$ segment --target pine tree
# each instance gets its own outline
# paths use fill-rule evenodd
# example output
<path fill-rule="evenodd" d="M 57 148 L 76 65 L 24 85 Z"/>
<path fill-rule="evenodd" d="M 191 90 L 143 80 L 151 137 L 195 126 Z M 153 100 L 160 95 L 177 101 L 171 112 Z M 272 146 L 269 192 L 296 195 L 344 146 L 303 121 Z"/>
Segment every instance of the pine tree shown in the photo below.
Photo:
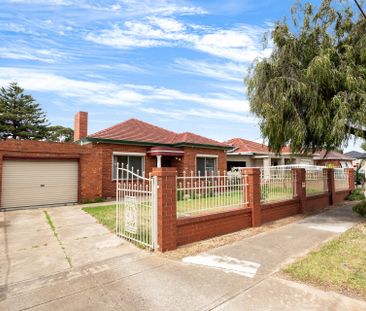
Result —
<path fill-rule="evenodd" d="M 41 140 L 47 138 L 48 132 L 48 122 L 46 118 L 46 115 L 42 110 L 40 106 L 31 95 L 24 94 L 24 90 L 17 83 L 13 82 L 6 88 L 2 87 L 0 90 L 0 139 L 5 140 L 10 138 L 24 140 Z"/>

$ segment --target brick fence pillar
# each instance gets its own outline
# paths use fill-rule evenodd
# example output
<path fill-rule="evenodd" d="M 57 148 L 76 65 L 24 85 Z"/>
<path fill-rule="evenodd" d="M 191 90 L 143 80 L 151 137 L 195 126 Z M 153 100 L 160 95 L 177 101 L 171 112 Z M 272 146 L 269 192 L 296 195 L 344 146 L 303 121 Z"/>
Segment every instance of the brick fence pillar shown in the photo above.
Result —
<path fill-rule="evenodd" d="M 247 197 L 249 208 L 251 208 L 252 226 L 254 227 L 261 226 L 262 222 L 261 218 L 260 193 L 260 169 L 256 168 L 247 168 L 242 170 L 242 174 L 247 176 Z"/>
<path fill-rule="evenodd" d="M 294 168 L 293 170 L 292 168 L 293 175 L 295 179 L 295 185 L 296 195 L 298 196 L 299 200 L 299 212 L 302 213 L 307 212 L 305 211 L 306 191 L 306 172 L 304 168 Z"/>
<path fill-rule="evenodd" d="M 336 201 L 335 194 L 335 190 L 334 173 L 334 169 L 332 168 L 325 168 L 324 171 L 326 172 L 328 181 L 328 185 L 329 201 L 329 205 L 333 205 Z"/>
<path fill-rule="evenodd" d="M 349 178 L 349 190 L 352 191 L 355 189 L 355 182 L 356 177 L 355 170 L 352 168 L 347 168 L 345 169 L 348 174 Z"/>
<path fill-rule="evenodd" d="M 158 202 L 157 206 L 158 212 L 158 250 L 163 252 L 176 249 L 177 245 L 177 226 L 176 203 L 176 182 L 177 172 L 176 168 L 165 167 L 163 168 L 152 168 L 152 176 L 156 176 L 158 185 L 157 194 L 157 198 Z"/>

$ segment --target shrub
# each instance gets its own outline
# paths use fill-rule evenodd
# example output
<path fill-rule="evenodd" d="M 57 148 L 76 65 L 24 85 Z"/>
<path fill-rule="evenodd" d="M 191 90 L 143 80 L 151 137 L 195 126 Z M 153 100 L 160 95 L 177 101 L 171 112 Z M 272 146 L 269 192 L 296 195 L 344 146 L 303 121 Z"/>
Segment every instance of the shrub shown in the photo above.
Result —
<path fill-rule="evenodd" d="M 366 215 L 366 201 L 364 200 L 360 202 L 353 207 L 353 211 L 356 213 L 358 213 L 361 217 L 365 217 Z"/>
<path fill-rule="evenodd" d="M 363 189 L 355 189 L 353 192 L 346 197 L 346 200 L 353 201 L 363 200 L 365 199 L 365 195 L 364 194 Z"/>

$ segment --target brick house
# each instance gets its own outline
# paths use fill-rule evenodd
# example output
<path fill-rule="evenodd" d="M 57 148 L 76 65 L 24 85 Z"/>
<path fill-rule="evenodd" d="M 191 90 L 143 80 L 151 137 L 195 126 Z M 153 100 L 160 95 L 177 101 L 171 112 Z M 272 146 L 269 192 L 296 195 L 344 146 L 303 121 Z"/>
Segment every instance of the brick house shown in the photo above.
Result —
<path fill-rule="evenodd" d="M 226 169 L 226 151 L 229 147 L 226 144 L 188 132 L 184 133 L 176 133 L 142 121 L 134 119 L 130 119 L 92 134 L 88 135 L 87 131 L 88 125 L 88 116 L 87 112 L 78 112 L 75 117 L 74 132 L 74 141 L 84 146 L 89 145 L 101 154 L 102 178 L 102 197 L 113 197 L 115 193 L 116 165 L 124 163 L 134 168 L 134 171 L 141 175 L 150 173 L 153 167 L 176 167 L 179 175 L 185 172 L 222 171 Z"/>
<path fill-rule="evenodd" d="M 314 155 L 314 160 L 316 165 L 323 166 L 331 166 L 335 168 L 352 168 L 353 166 L 353 161 L 356 160 L 356 159 L 346 154 L 343 154 L 335 151 L 331 151 L 325 152 L 327 151 L 323 150 Z"/>
<path fill-rule="evenodd" d="M 232 147 L 227 153 L 227 169 L 229 170 L 233 167 L 252 167 L 275 166 L 279 165 L 302 164 L 307 164 L 309 165 L 314 164 L 313 157 L 310 153 L 309 155 L 303 154 L 293 154 L 288 146 L 284 147 L 279 155 L 270 151 L 267 145 L 240 138 L 233 138 L 226 142 Z"/>
<path fill-rule="evenodd" d="M 0 142 L 0 180 L 1 186 L 0 195 L 1 203 L 0 208 L 10 208 L 72 203 L 93 200 L 100 197 L 107 198 L 115 196 L 116 186 L 116 164 L 126 164 L 133 168 L 136 173 L 147 176 L 151 172 L 153 167 L 176 167 L 179 175 L 185 171 L 189 172 L 226 170 L 226 151 L 230 148 L 226 144 L 188 132 L 179 134 L 136 119 L 131 119 L 95 133 L 88 136 L 88 113 L 80 112 L 75 115 L 74 126 L 74 137 L 75 143 L 52 143 L 40 141 L 31 141 L 9 140 Z"/>

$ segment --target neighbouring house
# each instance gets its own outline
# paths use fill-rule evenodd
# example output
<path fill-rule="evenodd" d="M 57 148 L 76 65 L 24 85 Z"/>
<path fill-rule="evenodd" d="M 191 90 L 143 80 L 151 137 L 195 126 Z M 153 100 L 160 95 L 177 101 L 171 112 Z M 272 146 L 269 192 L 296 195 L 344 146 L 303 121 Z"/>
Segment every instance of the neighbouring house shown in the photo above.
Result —
<path fill-rule="evenodd" d="M 361 169 L 364 171 L 365 171 L 366 165 L 366 153 L 357 151 L 351 151 L 344 154 L 345 155 L 354 159 L 352 162 L 353 167 L 356 169 L 360 168 Z"/>
<path fill-rule="evenodd" d="M 226 151 L 230 148 L 227 144 L 188 132 L 182 133 L 178 133 L 135 119 L 130 119 L 97 132 L 93 134 L 88 135 L 87 131 L 88 123 L 88 116 L 86 112 L 78 112 L 75 117 L 75 141 L 82 145 L 92 145 L 93 149 L 98 150 L 102 155 L 102 197 L 113 197 L 115 193 L 116 167 L 123 164 L 132 168 L 141 175 L 150 173 L 153 167 L 177 167 L 178 175 L 182 175 L 185 171 L 190 174 L 191 172 L 205 174 L 204 172 L 222 171 L 226 169 Z"/>
<path fill-rule="evenodd" d="M 284 147 L 279 155 L 270 151 L 267 145 L 240 138 L 234 138 L 224 142 L 232 147 L 227 151 L 227 170 L 230 170 L 234 167 L 252 167 L 275 166 L 280 165 L 301 164 L 314 165 L 313 157 L 310 153 L 309 155 L 303 154 L 293 154 L 289 147 Z"/>
<path fill-rule="evenodd" d="M 326 151 L 324 150 L 319 152 L 314 155 L 314 161 L 316 165 L 323 166 L 331 166 L 335 168 L 353 168 L 353 164 L 352 164 L 355 159 L 356 158 L 354 158 L 342 153 L 334 151 Z"/>

